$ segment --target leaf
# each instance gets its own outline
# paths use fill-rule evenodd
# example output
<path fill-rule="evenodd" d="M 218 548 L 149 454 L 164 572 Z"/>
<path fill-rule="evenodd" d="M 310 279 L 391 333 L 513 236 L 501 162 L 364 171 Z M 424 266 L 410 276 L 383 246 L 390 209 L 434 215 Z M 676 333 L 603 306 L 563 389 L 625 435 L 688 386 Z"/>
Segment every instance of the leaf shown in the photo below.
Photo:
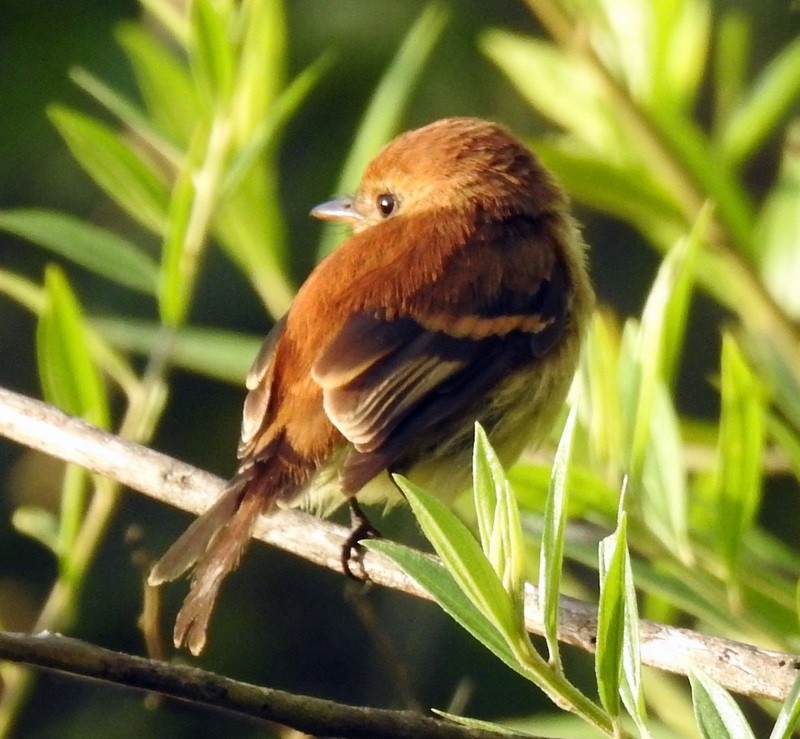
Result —
<path fill-rule="evenodd" d="M 196 89 L 184 59 L 178 57 L 173 49 L 165 45 L 163 41 L 139 23 L 123 22 L 116 29 L 115 36 L 125 52 L 133 71 L 145 106 L 156 126 L 173 142 L 182 148 L 187 146 L 196 122 L 201 116 L 202 110 Z"/>
<path fill-rule="evenodd" d="M 753 733 L 740 709 L 728 692 L 703 673 L 692 668 L 689 673 L 696 722 L 704 739 L 755 739 Z"/>
<path fill-rule="evenodd" d="M 238 333 L 230 330 L 193 326 L 186 326 L 176 332 L 170 355 L 170 364 L 215 379 L 241 386 L 264 338 Z M 118 348 L 145 356 L 151 353 L 163 337 L 162 325 L 150 321 L 110 316 L 103 318 L 94 318 L 92 322 L 102 336 Z"/>
<path fill-rule="evenodd" d="M 186 319 L 199 265 L 200 256 L 207 241 L 218 181 L 214 174 L 220 174 L 215 166 L 204 171 L 206 155 L 216 160 L 223 155 L 218 150 L 210 153 L 213 134 L 200 125 L 195 133 L 182 169 L 174 186 L 169 211 L 169 221 L 162 248 L 162 258 L 158 294 L 160 315 L 163 322 L 174 328 L 183 324 Z"/>
<path fill-rule="evenodd" d="M 82 68 L 75 68 L 70 71 L 70 79 L 120 120 L 131 133 L 138 137 L 176 170 L 180 165 L 181 153 L 157 130 L 143 112 L 133 103 L 118 92 L 114 90 L 101 80 Z"/>
<path fill-rule="evenodd" d="M 786 137 L 781 166 L 777 180 L 768 194 L 758 218 L 755 240 L 759 247 L 759 266 L 764 281 L 769 291 L 781 307 L 794 319 L 800 318 L 800 291 L 796 288 L 800 281 L 800 152 L 800 122 L 789 127 Z"/>
<path fill-rule="evenodd" d="M 752 526 L 761 498 L 762 472 L 765 425 L 765 419 L 762 395 L 758 380 L 746 363 L 739 348 L 731 335 L 726 332 L 723 336 L 721 364 L 721 406 L 716 486 L 717 504 L 717 541 L 730 577 L 734 576 L 743 538 Z"/>
<path fill-rule="evenodd" d="M 397 131 L 413 90 L 444 28 L 449 14 L 443 5 L 431 2 L 422 12 L 412 27 L 378 83 L 362 119 L 342 169 L 335 191 L 340 193 L 351 192 L 356 188 L 362 173 L 368 163 L 376 153 Z M 330 253 L 340 240 L 341 230 L 329 224 L 323 230 L 318 253 L 319 259 Z"/>
<path fill-rule="evenodd" d="M 420 526 L 458 586 L 481 613 L 504 638 L 511 642 L 517 639 L 517 622 L 510 599 L 506 592 L 500 579 L 468 529 L 444 504 L 431 495 L 401 476 L 395 474 L 393 478 L 409 502 Z"/>
<path fill-rule="evenodd" d="M 553 463 L 543 522 L 544 526 L 539 561 L 539 588 L 543 614 L 544 633 L 547 643 L 550 663 L 558 672 L 562 671 L 557 634 L 560 584 L 562 570 L 568 494 L 567 481 L 577 416 L 577 405 L 573 405 L 561 435 Z"/>
<path fill-rule="evenodd" d="M 164 232 L 167 220 L 168 189 L 154 169 L 123 137 L 108 126 L 95 119 L 62 106 L 55 105 L 48 108 L 48 115 L 78 162 L 103 190 L 124 210 L 134 219 L 158 235 Z"/>
<path fill-rule="evenodd" d="M 525 100 L 540 113 L 564 129 L 569 131 L 593 153 L 608 156 L 614 164 L 619 164 L 621 155 L 628 150 L 616 122 L 613 109 L 608 100 L 603 83 L 592 67 L 581 57 L 560 49 L 549 42 L 501 30 L 489 30 L 479 37 L 479 48 L 508 78 Z"/>
<path fill-rule="evenodd" d="M 45 301 L 37 329 L 37 356 L 41 381 L 45 399 L 71 414 L 85 419 L 101 428 L 108 428 L 110 419 L 108 400 L 102 379 L 90 356 L 87 339 L 87 330 L 80 307 L 63 273 L 56 267 L 51 265 L 45 270 Z"/>
<path fill-rule="evenodd" d="M 157 268 L 150 258 L 129 241 L 118 235 L 65 214 L 41 209 L 17 209 L 0 211 L 0 228 L 39 245 L 101 276 L 131 289 L 154 295 L 157 282 Z"/>
<path fill-rule="evenodd" d="M 12 514 L 11 523 L 18 532 L 37 541 L 50 551 L 57 555 L 59 550 L 58 522 L 53 512 L 37 506 L 19 506 Z"/>
<path fill-rule="evenodd" d="M 286 96 L 285 84 L 289 42 L 283 0 L 247 0 L 241 4 L 240 24 L 243 30 L 231 117 L 235 130 L 235 140 L 240 144 L 252 138 L 255 131 L 274 108 L 279 96 Z"/>
<path fill-rule="evenodd" d="M 280 95 L 264 117 L 254 129 L 250 137 L 238 151 L 229 165 L 220 193 L 220 200 L 228 197 L 251 171 L 265 151 L 274 147 L 280 134 L 306 98 L 322 77 L 331 68 L 332 56 L 324 54 L 300 73 Z"/>
<path fill-rule="evenodd" d="M 782 705 L 774 726 L 769 739 L 789 739 L 793 736 L 800 714 L 800 672 L 794 681 L 788 696 Z"/>
<path fill-rule="evenodd" d="M 690 110 L 696 101 L 697 93 L 704 76 L 707 52 L 710 47 L 710 34 L 712 26 L 712 4 L 707 0 L 664 0 L 652 3 L 655 15 L 652 22 L 654 65 L 652 90 L 655 94 L 651 102 L 653 105 L 668 104 L 675 108 Z"/>
<path fill-rule="evenodd" d="M 556 138 L 536 138 L 531 146 L 546 166 L 554 171 L 565 188 L 575 199 L 598 210 L 629 221 L 648 239 L 663 249 L 672 244 L 685 232 L 685 219 L 668 193 L 652 177 L 646 169 L 610 160 L 604 153 L 596 151 L 573 137 L 565 136 Z"/>
<path fill-rule="evenodd" d="M 728 161 L 735 165 L 742 162 L 761 145 L 766 137 L 775 129 L 781 118 L 785 116 L 795 102 L 800 91 L 800 38 L 796 38 L 786 46 L 780 52 L 760 74 L 748 93 L 730 116 L 722 136 L 722 149 Z"/>
<path fill-rule="evenodd" d="M 501 463 L 493 449 L 483 428 L 476 422 L 473 458 L 474 502 L 479 525 L 481 545 L 484 554 L 490 561 L 512 603 L 514 612 L 517 616 L 519 630 L 523 628 L 522 617 L 526 571 L 525 548 L 516 500 Z"/>
<path fill-rule="evenodd" d="M 514 657 L 506 642 L 489 619 L 480 611 L 461 589 L 454 578 L 444 567 L 417 551 L 384 539 L 362 541 L 365 548 L 379 552 L 396 563 L 433 597 L 442 609 L 488 649 L 511 668 L 525 677 L 529 677 Z"/>
<path fill-rule="evenodd" d="M 213 0 L 193 0 L 190 6 L 190 32 L 188 45 L 190 65 L 198 87 L 210 108 L 221 102 L 227 103 L 232 92 L 235 69 L 231 34 L 231 18 L 232 12 L 225 3 L 213 3 Z"/>
<path fill-rule="evenodd" d="M 601 541 L 599 549 L 600 579 L 600 595 L 598 607 L 597 636 L 597 649 L 595 661 L 595 668 L 601 702 L 609 714 L 613 717 L 619 716 L 619 695 L 622 666 L 622 656 L 625 622 L 625 559 L 627 551 L 626 538 L 626 514 L 622 512 L 616 532 Z"/>

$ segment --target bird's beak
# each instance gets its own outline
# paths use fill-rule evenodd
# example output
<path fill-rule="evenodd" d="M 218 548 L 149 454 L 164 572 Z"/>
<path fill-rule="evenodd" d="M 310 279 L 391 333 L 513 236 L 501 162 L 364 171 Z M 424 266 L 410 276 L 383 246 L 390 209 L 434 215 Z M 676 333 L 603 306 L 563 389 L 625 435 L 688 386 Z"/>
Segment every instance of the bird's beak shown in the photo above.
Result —
<path fill-rule="evenodd" d="M 322 220 L 338 221 L 350 224 L 355 224 L 363 220 L 363 216 L 356 211 L 351 197 L 342 197 L 328 201 L 316 206 L 310 211 L 310 215 L 315 218 Z"/>

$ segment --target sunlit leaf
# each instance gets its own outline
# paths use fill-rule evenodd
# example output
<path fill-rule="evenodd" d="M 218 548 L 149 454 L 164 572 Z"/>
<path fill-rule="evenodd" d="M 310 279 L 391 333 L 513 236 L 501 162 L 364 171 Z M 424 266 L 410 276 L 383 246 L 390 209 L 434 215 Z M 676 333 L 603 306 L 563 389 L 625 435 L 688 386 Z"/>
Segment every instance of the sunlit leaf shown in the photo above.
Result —
<path fill-rule="evenodd" d="M 152 166 L 122 136 L 100 121 L 62 106 L 51 106 L 48 110 L 48 115 L 66 142 L 71 152 L 83 168 L 110 197 L 133 218 L 157 234 L 163 233 L 167 220 L 168 188 Z"/>
<path fill-rule="evenodd" d="M 544 526 L 539 561 L 539 588 L 543 614 L 544 632 L 548 647 L 550 662 L 558 671 L 562 670 L 557 636 L 558 626 L 558 602 L 562 570 L 567 508 L 567 478 L 570 466 L 570 460 L 577 415 L 576 405 L 570 412 L 558 445 L 552 468 L 552 472 L 544 514 Z"/>
<path fill-rule="evenodd" d="M 698 727 L 704 739 L 754 739 L 754 735 L 741 711 L 729 693 L 710 678 L 697 670 L 691 670 L 689 674 L 695 715 Z"/>
<path fill-rule="evenodd" d="M 66 214 L 42 209 L 18 209 L 0 211 L 0 228 L 37 244 L 101 276 L 126 287 L 154 295 L 157 282 L 157 268 L 150 258 L 133 244 L 121 236 Z"/>

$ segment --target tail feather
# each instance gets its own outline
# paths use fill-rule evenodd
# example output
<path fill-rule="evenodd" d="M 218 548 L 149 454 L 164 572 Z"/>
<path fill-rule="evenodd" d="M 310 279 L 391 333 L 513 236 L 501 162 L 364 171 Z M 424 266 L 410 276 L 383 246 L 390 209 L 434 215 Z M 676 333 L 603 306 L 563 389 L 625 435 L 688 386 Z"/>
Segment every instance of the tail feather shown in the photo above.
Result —
<path fill-rule="evenodd" d="M 193 568 L 190 590 L 177 616 L 174 632 L 174 641 L 176 648 L 186 644 L 196 657 L 205 645 L 208 622 L 222 581 L 237 565 L 249 542 L 255 522 L 263 508 L 263 496 L 258 488 L 249 488 L 253 475 L 240 472 L 223 491 L 218 499 L 206 512 L 196 519 L 153 567 L 148 578 L 148 583 L 153 586 L 174 580 Z"/>
<path fill-rule="evenodd" d="M 249 479 L 237 476 L 220 495 L 216 502 L 190 525 L 187 529 L 172 545 L 153 567 L 148 578 L 149 585 L 156 586 L 177 579 L 198 562 L 207 550 L 212 538 L 232 518 L 239 506 Z"/>
<path fill-rule="evenodd" d="M 195 656 L 201 652 L 205 644 L 208 623 L 220 587 L 224 579 L 238 564 L 242 554 L 247 546 L 255 523 L 263 507 L 258 495 L 247 494 L 228 521 L 216 531 L 192 574 L 190 590 L 177 616 L 174 632 L 174 642 L 176 647 L 186 644 Z"/>

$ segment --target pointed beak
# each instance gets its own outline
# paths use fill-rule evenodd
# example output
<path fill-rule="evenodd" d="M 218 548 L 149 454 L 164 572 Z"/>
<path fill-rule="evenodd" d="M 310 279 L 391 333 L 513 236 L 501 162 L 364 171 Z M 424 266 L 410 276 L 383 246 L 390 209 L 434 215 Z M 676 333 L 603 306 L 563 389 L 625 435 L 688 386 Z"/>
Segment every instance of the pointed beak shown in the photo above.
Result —
<path fill-rule="evenodd" d="M 353 224 L 363 220 L 363 216 L 356 211 L 351 197 L 342 197 L 328 201 L 316 206 L 310 211 L 310 215 L 315 218 L 322 220 L 336 221 Z"/>

